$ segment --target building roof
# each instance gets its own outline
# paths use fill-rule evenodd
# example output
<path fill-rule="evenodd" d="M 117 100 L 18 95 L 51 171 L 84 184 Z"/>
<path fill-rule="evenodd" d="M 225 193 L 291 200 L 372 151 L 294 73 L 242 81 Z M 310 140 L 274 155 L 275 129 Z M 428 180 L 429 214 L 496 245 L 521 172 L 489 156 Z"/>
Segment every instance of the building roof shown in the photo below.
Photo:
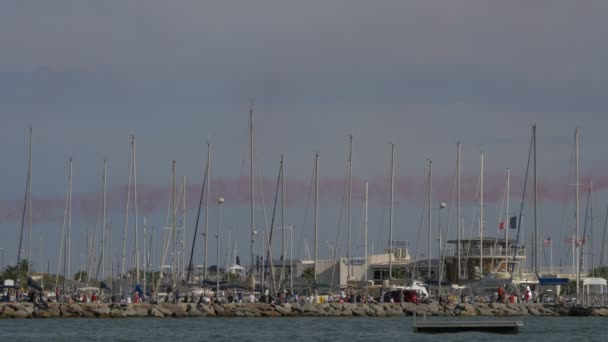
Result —
<path fill-rule="evenodd" d="M 507 242 L 514 243 L 518 241 L 513 239 L 508 239 L 492 237 L 483 237 L 483 242 L 494 243 L 494 242 L 505 243 Z M 478 242 L 481 240 L 478 236 L 477 238 L 463 239 L 460 240 L 461 243 L 472 242 Z M 451 243 L 458 243 L 458 240 L 449 240 L 446 242 Z"/>

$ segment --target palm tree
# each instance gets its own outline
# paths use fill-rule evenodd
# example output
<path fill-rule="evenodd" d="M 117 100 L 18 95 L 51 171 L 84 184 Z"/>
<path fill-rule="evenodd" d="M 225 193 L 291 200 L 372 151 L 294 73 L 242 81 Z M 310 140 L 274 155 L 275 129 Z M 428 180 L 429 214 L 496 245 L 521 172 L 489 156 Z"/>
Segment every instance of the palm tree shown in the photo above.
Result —
<path fill-rule="evenodd" d="M 4 267 L 3 272 L 3 279 L 11 279 L 16 280 L 18 275 L 18 269 L 16 266 L 8 265 Z"/>
<path fill-rule="evenodd" d="M 88 278 L 88 274 L 86 271 L 82 270 L 78 272 L 74 275 L 74 280 L 81 282 L 82 281 L 86 281 Z"/>
<path fill-rule="evenodd" d="M 17 281 L 15 282 L 22 286 L 27 286 L 27 281 L 28 271 L 31 266 L 31 262 L 27 259 L 23 259 L 18 265 L 8 265 L 4 267 L 2 279 L 11 279 Z"/>
<path fill-rule="evenodd" d="M 313 283 L 315 276 L 313 267 L 309 267 L 304 269 L 302 274 L 301 277 L 305 279 L 309 282 L 309 286 L 311 286 Z"/>

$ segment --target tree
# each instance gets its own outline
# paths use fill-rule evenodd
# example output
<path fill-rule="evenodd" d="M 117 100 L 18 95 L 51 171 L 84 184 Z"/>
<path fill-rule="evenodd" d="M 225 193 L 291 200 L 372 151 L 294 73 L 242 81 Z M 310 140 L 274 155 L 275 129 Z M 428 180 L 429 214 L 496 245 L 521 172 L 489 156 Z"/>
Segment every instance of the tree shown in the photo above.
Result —
<path fill-rule="evenodd" d="M 608 279 L 608 266 L 602 266 L 595 268 L 592 270 L 592 274 L 596 276 L 594 277 L 600 277 L 606 279 Z"/>
<path fill-rule="evenodd" d="M 313 267 L 309 267 L 304 269 L 302 274 L 301 277 L 307 280 L 310 286 L 313 284 L 315 276 Z"/>
<path fill-rule="evenodd" d="M 19 285 L 23 287 L 27 287 L 27 283 L 28 271 L 31 267 L 31 262 L 26 259 L 22 259 L 18 265 L 8 265 L 4 267 L 3 273 L 1 278 L 2 280 L 11 279 L 16 281 Z"/>
<path fill-rule="evenodd" d="M 82 270 L 75 273 L 74 278 L 74 280 L 81 282 L 82 281 L 86 281 L 88 278 L 88 274 L 86 271 Z"/>

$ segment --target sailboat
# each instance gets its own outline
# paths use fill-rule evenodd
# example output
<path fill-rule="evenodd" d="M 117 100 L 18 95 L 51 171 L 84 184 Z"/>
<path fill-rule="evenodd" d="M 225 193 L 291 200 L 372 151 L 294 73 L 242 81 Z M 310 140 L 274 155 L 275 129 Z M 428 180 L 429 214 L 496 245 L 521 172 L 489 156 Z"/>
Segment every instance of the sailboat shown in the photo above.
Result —
<path fill-rule="evenodd" d="M 522 253 L 518 253 L 518 246 L 516 241 L 513 259 L 500 261 L 489 273 L 483 275 L 483 268 L 480 268 L 482 274 L 482 278 L 471 286 L 479 293 L 494 293 L 498 287 L 504 286 L 516 291 L 522 290 L 520 287 L 539 284 L 538 269 L 535 262 L 534 271 L 530 272 L 524 269 L 517 257 Z M 535 232 L 534 237 L 536 240 L 537 224 L 537 207 L 536 174 L 536 125 L 532 125 L 532 135 L 529 154 L 534 154 L 534 212 Z M 480 186 L 481 191 L 480 198 L 480 241 L 483 241 L 483 153 L 482 155 L 482 166 Z M 523 211 L 523 206 L 528 176 L 530 158 L 529 157 L 526 173 L 526 177 L 524 183 L 524 189 L 522 197 L 522 206 L 520 210 L 519 224 L 518 229 L 521 224 L 521 211 Z M 533 240 L 533 256 L 537 256 L 537 244 Z M 483 262 L 483 256 L 480 252 L 480 262 Z M 480 249 L 484 250 L 481 244 Z"/>

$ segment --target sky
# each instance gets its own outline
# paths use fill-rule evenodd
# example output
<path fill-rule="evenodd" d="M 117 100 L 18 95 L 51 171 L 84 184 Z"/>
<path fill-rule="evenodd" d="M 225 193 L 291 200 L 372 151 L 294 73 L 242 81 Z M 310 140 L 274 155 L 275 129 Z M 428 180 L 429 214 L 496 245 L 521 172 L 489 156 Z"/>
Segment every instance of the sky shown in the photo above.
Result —
<path fill-rule="evenodd" d="M 476 236 L 476 196 L 482 150 L 485 158 L 484 183 L 486 234 L 495 237 L 504 196 L 506 168 L 512 169 L 511 214 L 516 214 L 520 205 L 532 124 L 537 124 L 537 138 L 541 236 L 553 238 L 554 265 L 569 263 L 568 246 L 561 241 L 574 233 L 574 194 L 572 160 L 575 127 L 580 129 L 581 231 L 590 179 L 594 181 L 594 258 L 599 260 L 608 182 L 605 156 L 608 90 L 606 1 L 356 1 L 77 1 L 51 1 L 4 1 L 0 7 L 0 154 L 3 164 L 0 182 L 0 231 L 5 265 L 16 261 L 27 169 L 28 127 L 33 128 L 32 211 L 33 220 L 31 256 L 37 269 L 42 264 L 56 269 L 64 212 L 69 157 L 73 157 L 72 258 L 76 265 L 86 258 L 87 233 L 92 235 L 98 220 L 98 201 L 103 160 L 108 159 L 108 222 L 112 222 L 115 261 L 121 252 L 130 156 L 129 134 L 135 134 L 139 216 L 146 216 L 149 229 L 166 227 L 171 181 L 171 161 L 176 160 L 177 187 L 186 176 L 186 236 L 190 247 L 207 153 L 206 143 L 212 143 L 212 197 L 224 196 L 220 219 L 222 246 L 227 245 L 227 229 L 242 261 L 249 263 L 249 106 L 254 108 L 256 174 L 265 194 L 257 193 L 256 229 L 263 230 L 262 195 L 269 222 L 281 153 L 285 157 L 286 225 L 294 225 L 294 257 L 312 250 L 312 213 L 311 180 L 315 152 L 320 153 L 320 257 L 328 257 L 330 241 L 336 241 L 348 152 L 348 134 L 353 136 L 353 184 L 352 237 L 355 255 L 362 255 L 363 182 L 370 181 L 369 238 L 376 253 L 385 247 L 388 235 L 390 143 L 395 143 L 395 239 L 409 240 L 412 254 L 427 256 L 426 227 L 419 238 L 420 218 L 425 206 L 428 160 L 433 160 L 433 230 L 441 214 L 445 230 L 448 212 L 436 209 L 442 200 L 450 206 L 456 159 L 456 142 L 461 141 L 464 234 Z M 339 242 L 340 254 L 346 254 L 346 211 L 342 216 Z M 530 188 L 524 205 L 527 240 L 532 216 Z M 209 263 L 215 263 L 215 237 L 210 234 Z M 132 216 L 128 228 L 127 247 L 134 244 Z M 216 228 L 216 207 L 212 205 L 209 230 Z M 27 255 L 29 237 L 25 234 L 22 252 Z M 456 235 L 452 218 L 448 238 Z M 161 249 L 157 232 L 155 250 Z M 200 261 L 202 246 L 195 253 Z"/>

